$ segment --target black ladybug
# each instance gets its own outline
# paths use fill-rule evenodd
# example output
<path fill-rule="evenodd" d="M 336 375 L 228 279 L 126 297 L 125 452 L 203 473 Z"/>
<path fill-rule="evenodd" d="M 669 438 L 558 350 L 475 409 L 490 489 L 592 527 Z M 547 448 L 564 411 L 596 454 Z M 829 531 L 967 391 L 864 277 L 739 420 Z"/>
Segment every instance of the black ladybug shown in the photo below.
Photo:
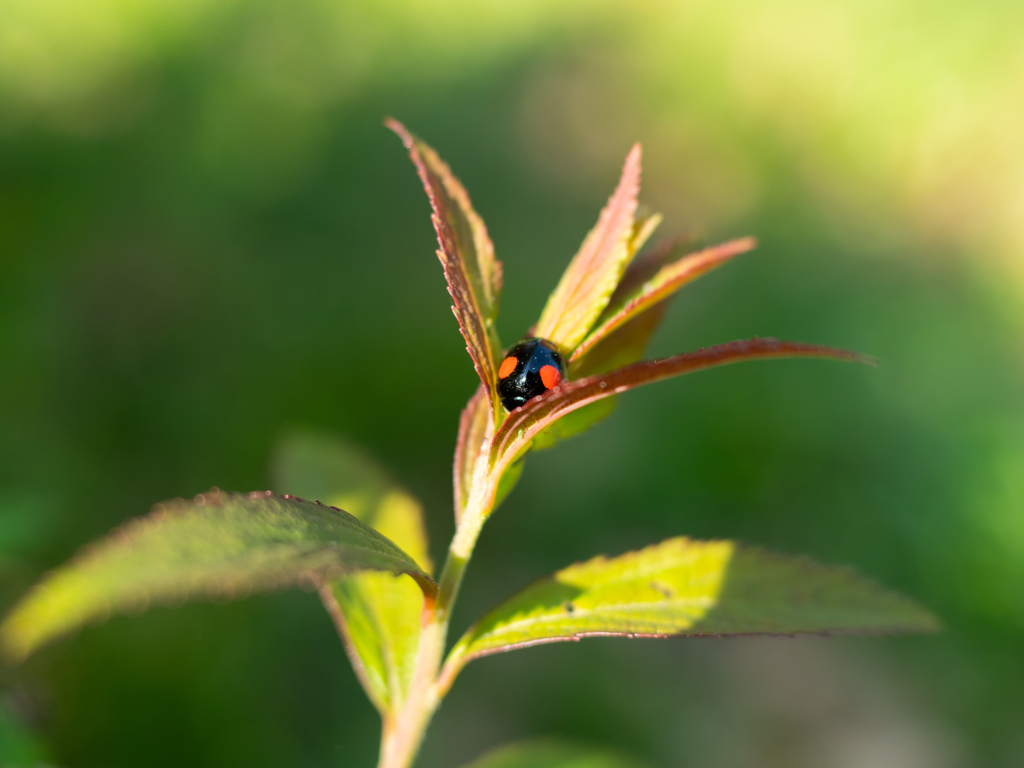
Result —
<path fill-rule="evenodd" d="M 529 400 L 557 386 L 566 376 L 566 363 L 554 344 L 544 339 L 530 338 L 518 343 L 509 349 L 498 370 L 498 393 L 505 408 L 510 411 L 524 404 Z"/>

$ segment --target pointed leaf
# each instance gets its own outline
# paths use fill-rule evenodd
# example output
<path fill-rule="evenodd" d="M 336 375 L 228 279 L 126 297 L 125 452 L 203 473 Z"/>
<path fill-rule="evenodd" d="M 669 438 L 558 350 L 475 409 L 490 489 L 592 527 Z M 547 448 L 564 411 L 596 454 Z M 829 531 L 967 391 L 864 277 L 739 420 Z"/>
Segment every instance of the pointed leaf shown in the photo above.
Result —
<path fill-rule="evenodd" d="M 640 764 L 611 753 L 567 742 L 548 740 L 539 740 L 503 746 L 490 751 L 464 768 L 637 768 Z"/>
<path fill-rule="evenodd" d="M 608 317 L 618 307 L 625 303 L 625 299 L 635 293 L 660 270 L 681 257 L 703 249 L 698 247 L 699 236 L 692 232 L 661 240 L 653 249 L 631 261 L 623 275 L 605 310 L 599 319 L 599 323 Z"/>
<path fill-rule="evenodd" d="M 695 371 L 740 361 L 764 358 L 812 357 L 861 362 L 871 362 L 869 358 L 848 351 L 821 346 L 757 338 L 750 340 L 731 342 L 664 359 L 638 363 L 606 374 L 591 376 L 567 382 L 537 397 L 510 413 L 492 440 L 490 457 L 491 467 L 497 467 L 519 453 L 541 431 L 566 414 L 600 400 L 621 393 L 638 386 Z"/>
<path fill-rule="evenodd" d="M 534 330 L 534 335 L 550 340 L 568 357 L 587 334 L 607 304 L 634 252 L 630 247 L 638 232 L 634 229 L 641 170 L 641 148 L 637 143 L 627 157 L 619 184 L 601 213 L 597 224 L 589 233 L 550 297 Z"/>
<path fill-rule="evenodd" d="M 640 251 L 663 220 L 663 216 L 659 213 L 652 213 L 645 211 L 639 204 L 627 245 L 628 254 L 626 267 L 623 273 L 623 279 L 629 272 L 637 253 Z M 611 294 L 614 298 L 615 292 Z"/>
<path fill-rule="evenodd" d="M 502 285 L 501 263 L 495 259 L 494 250 L 483 221 L 473 209 L 468 194 L 446 164 L 429 145 L 414 136 L 398 121 L 389 118 L 385 124 L 402 139 L 417 170 L 434 211 L 432 217 L 440 246 L 438 253 L 453 302 L 453 310 L 480 379 L 488 389 L 492 408 L 497 409 L 496 381 L 497 356 L 501 349 L 495 327 Z"/>
<path fill-rule="evenodd" d="M 373 702 L 383 714 L 397 708 L 405 698 L 410 684 L 419 638 L 423 599 L 415 583 L 407 578 L 386 573 L 359 572 L 322 585 L 320 596 L 335 622 L 357 675 Z M 274 460 L 275 482 L 282 488 L 292 488 L 304 494 L 315 494 L 334 503 L 347 505 L 354 515 L 400 545 L 428 573 L 431 569 L 421 507 L 415 498 L 402 489 L 363 450 L 340 439 L 310 432 L 292 434 L 282 441 Z"/>
<path fill-rule="evenodd" d="M 574 352 L 572 362 L 577 361 L 589 352 L 592 348 L 631 320 L 668 298 L 684 285 L 716 268 L 737 255 L 750 251 L 757 245 L 753 238 L 748 237 L 734 240 L 690 254 L 664 266 L 648 279 L 627 293 L 623 290 L 621 296 L 613 296 L 608 307 L 593 330 Z M 628 289 L 627 284 L 619 286 Z"/>
<path fill-rule="evenodd" d="M 456 524 L 459 521 L 467 503 L 472 489 L 475 471 L 481 454 L 485 451 L 487 440 L 493 429 L 492 412 L 489 407 L 486 389 L 481 385 L 467 404 L 460 417 L 459 429 L 454 460 L 453 477 Z"/>
<path fill-rule="evenodd" d="M 643 358 L 650 338 L 660 324 L 671 297 L 634 316 L 590 346 L 585 355 L 574 355 L 574 359 L 570 361 L 569 378 L 576 379 L 599 373 L 604 373 L 637 362 Z M 663 268 L 680 255 L 691 252 L 696 241 L 695 236 L 689 235 L 663 241 L 652 251 L 631 261 L 604 311 L 596 323 L 598 327 Z"/>
<path fill-rule="evenodd" d="M 651 637 L 713 635 L 931 632 L 939 628 L 935 617 L 905 598 L 880 588 L 847 568 L 822 566 L 805 559 L 779 555 L 725 541 L 699 541 L 677 538 L 611 559 L 603 556 L 569 567 L 535 583 L 488 614 L 461 638 L 446 663 L 445 678 L 450 681 L 459 668 L 473 658 L 532 645 L 597 636 Z"/>
<path fill-rule="evenodd" d="M 614 330 L 593 348 L 585 358 L 570 363 L 569 374 L 572 379 L 604 372 L 636 362 L 642 358 L 650 337 L 662 319 L 664 305 L 658 305 Z M 582 433 L 611 414 L 615 407 L 615 398 L 607 398 L 572 412 L 539 433 L 534 439 L 532 450 L 546 450 L 569 438 Z M 661 219 L 660 214 L 639 218 L 634 226 L 634 233 L 629 245 L 630 257 L 642 246 Z M 631 261 L 620 283 L 628 281 L 641 262 Z M 619 291 L 618 287 L 611 300 L 613 306 Z M 649 258 L 640 261 L 644 263 L 650 262 Z"/>
<path fill-rule="evenodd" d="M 260 492 L 245 495 L 214 492 L 196 497 L 194 502 L 174 502 L 121 527 L 42 580 L 14 608 L 0 627 L 0 644 L 10 657 L 21 659 L 38 646 L 89 621 L 117 613 L 141 611 L 152 603 L 173 603 L 204 596 L 230 598 L 288 587 L 304 579 L 315 583 L 341 573 L 367 569 L 410 574 L 432 599 L 437 590 L 429 576 L 392 542 L 346 512 L 314 502 Z"/>

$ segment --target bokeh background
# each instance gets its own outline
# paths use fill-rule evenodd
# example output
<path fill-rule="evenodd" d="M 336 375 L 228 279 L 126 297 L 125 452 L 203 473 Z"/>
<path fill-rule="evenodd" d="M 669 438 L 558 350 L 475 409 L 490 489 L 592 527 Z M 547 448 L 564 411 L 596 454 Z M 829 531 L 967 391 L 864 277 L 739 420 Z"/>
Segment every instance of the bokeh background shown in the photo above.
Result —
<path fill-rule="evenodd" d="M 310 426 L 362 442 L 426 503 L 435 556 L 452 533 L 450 463 L 459 412 L 475 378 L 451 315 L 422 191 L 398 140 L 380 125 L 393 114 L 438 148 L 470 190 L 506 266 L 501 336 L 511 342 L 529 326 L 605 200 L 632 141 L 645 143 L 644 202 L 667 215 L 662 234 L 695 231 L 712 241 L 754 233 L 761 248 L 684 290 L 652 345 L 656 355 L 759 334 L 843 346 L 878 356 L 878 370 L 812 361 L 756 363 L 707 372 L 630 393 L 610 420 L 578 439 L 530 459 L 521 483 L 484 532 L 454 624 L 457 633 L 494 602 L 538 576 L 598 552 L 616 553 L 673 535 L 731 537 L 850 566 L 931 606 L 947 627 L 937 638 L 588 642 L 538 648 L 474 662 L 461 677 L 430 731 L 419 766 L 453 768 L 506 739 L 564 736 L 629 752 L 657 767 L 931 768 L 1024 766 L 1024 101 L 1024 4 L 1010 0 L 764 0 L 591 2 L 427 0 L 1 0 L 0 5 L 0 597 L 5 604 L 84 543 L 162 499 L 206 490 L 267 488 L 269 454 L 285 430 Z M 292 592 L 223 606 L 197 605 L 113 620 L 0 672 L 0 766 L 372 766 L 379 726 L 314 595 Z"/>

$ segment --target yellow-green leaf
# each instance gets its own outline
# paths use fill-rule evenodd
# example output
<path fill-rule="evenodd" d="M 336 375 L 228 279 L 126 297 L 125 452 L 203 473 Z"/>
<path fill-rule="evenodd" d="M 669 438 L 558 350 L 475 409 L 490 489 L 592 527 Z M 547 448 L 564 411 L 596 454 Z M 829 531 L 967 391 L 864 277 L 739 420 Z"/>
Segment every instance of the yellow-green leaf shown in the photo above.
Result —
<path fill-rule="evenodd" d="M 567 358 L 584 338 L 606 306 L 640 240 L 650 234 L 651 226 L 634 229 L 641 172 L 641 148 L 637 143 L 627 157 L 619 184 L 601 213 L 597 223 L 587 236 L 547 302 L 533 334 L 552 341 Z M 648 221 L 655 225 L 659 219 L 651 217 Z"/>
<path fill-rule="evenodd" d="M 782 556 L 724 541 L 699 541 L 677 538 L 611 559 L 603 556 L 561 570 L 529 587 L 492 611 L 463 636 L 451 653 L 444 675 L 449 681 L 465 663 L 473 658 L 532 645 L 595 636 L 659 637 L 684 635 L 882 633 L 935 631 L 939 625 L 933 616 L 907 599 L 879 587 L 847 568 L 822 566 L 805 559 Z"/>
<path fill-rule="evenodd" d="M 366 569 L 410 574 L 431 597 L 437 591 L 427 573 L 391 541 L 346 512 L 315 502 L 263 492 L 228 494 L 214 490 L 190 500 L 159 505 L 151 515 L 130 521 L 45 578 L 16 605 L 0 627 L 0 645 L 11 658 L 22 659 L 38 646 L 85 623 L 117 613 L 138 612 L 155 603 L 175 603 L 202 597 L 230 599 L 291 586 L 304 578 L 315 584 L 338 575 Z"/>
<path fill-rule="evenodd" d="M 369 697 L 383 713 L 399 706 L 407 693 L 419 638 L 422 597 L 411 579 L 384 573 L 363 572 L 332 580 L 321 589 L 321 596 L 338 628 L 351 661 Z M 274 484 L 344 505 L 359 519 L 396 542 L 429 573 L 431 569 L 421 507 L 417 500 L 394 482 L 364 451 L 342 440 L 317 433 L 295 433 L 282 440 L 273 462 Z"/>
<path fill-rule="evenodd" d="M 540 740 L 502 746 L 487 753 L 463 768 L 639 768 L 640 764 L 612 753 L 568 742 L 549 740 Z"/>

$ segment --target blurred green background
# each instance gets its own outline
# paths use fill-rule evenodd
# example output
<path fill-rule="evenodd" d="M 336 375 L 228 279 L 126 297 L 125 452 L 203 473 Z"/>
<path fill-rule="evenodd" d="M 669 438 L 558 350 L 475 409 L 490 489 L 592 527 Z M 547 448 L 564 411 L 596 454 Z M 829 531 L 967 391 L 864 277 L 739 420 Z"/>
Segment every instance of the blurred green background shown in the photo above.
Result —
<path fill-rule="evenodd" d="M 599 552 L 616 553 L 670 536 L 731 537 L 850 566 L 931 606 L 947 625 L 941 637 L 843 640 L 591 641 L 538 648 L 483 660 L 468 667 L 430 729 L 419 766 L 451 768 L 510 738 L 559 735 L 632 753 L 655 767 L 939 768 L 1024 765 L 1024 220 L 1024 4 L 1007 0 L 596 2 L 425 0 L 0 0 L 0 592 L 4 605 L 84 543 L 159 500 L 209 488 L 264 489 L 271 449 L 289 427 L 316 427 L 362 442 L 425 502 L 436 558 L 452 530 L 450 465 L 458 415 L 475 378 L 450 312 L 423 193 L 398 140 L 380 125 L 392 114 L 435 146 L 466 184 L 506 266 L 501 335 L 509 343 L 530 325 L 612 188 L 630 143 L 645 142 L 644 202 L 667 215 L 661 235 L 696 230 L 712 241 L 754 233 L 762 247 L 683 291 L 652 346 L 657 356 L 756 334 L 846 346 L 880 357 L 878 370 L 807 361 L 743 364 L 630 393 L 610 420 L 575 441 L 531 458 L 521 484 L 484 531 L 455 620 L 456 633 L 499 599 L 544 573 Z M 294 592 L 222 606 L 196 605 L 110 621 L 0 674 L 0 766 L 372 766 L 380 727 L 314 594 Z"/>

